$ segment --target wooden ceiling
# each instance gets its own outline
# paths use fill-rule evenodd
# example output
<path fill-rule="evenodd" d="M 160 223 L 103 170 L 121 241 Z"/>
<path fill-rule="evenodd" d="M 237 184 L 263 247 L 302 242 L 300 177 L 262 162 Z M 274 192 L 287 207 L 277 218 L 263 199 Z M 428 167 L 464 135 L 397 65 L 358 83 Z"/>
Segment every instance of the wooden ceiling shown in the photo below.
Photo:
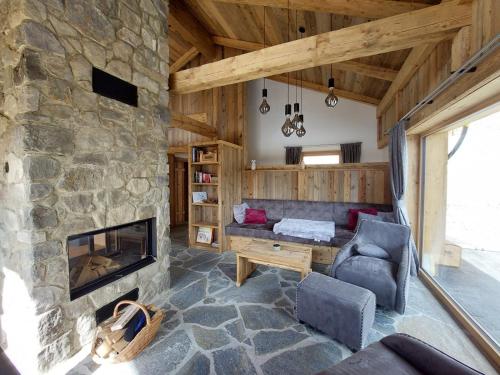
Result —
<path fill-rule="evenodd" d="M 197 20 L 209 35 L 218 39 L 218 43 L 225 38 L 256 43 L 256 48 L 264 42 L 264 7 L 260 6 L 241 4 L 235 4 L 231 1 L 213 0 L 173 0 L 185 4 L 187 9 Z M 371 21 L 367 18 L 334 14 L 332 16 L 328 13 L 297 10 L 275 7 L 266 7 L 266 33 L 267 45 L 274 45 L 283 43 L 300 37 L 297 31 L 299 26 L 304 26 L 306 30 L 303 37 L 315 35 L 330 31 L 331 17 L 333 22 L 333 31 Z M 337 89 L 371 98 L 374 102 L 380 100 L 388 89 L 397 72 L 403 64 L 410 51 L 402 50 L 359 59 L 355 62 L 386 69 L 385 79 L 376 78 L 371 74 L 362 73 L 361 69 L 344 64 L 334 65 L 333 72 Z M 181 57 L 192 57 L 193 47 L 187 40 L 174 30 L 170 32 L 170 64 L 178 62 Z M 302 70 L 302 76 L 304 80 L 317 85 L 325 85 L 330 75 L 330 65 Z M 431 5 L 439 2 L 439 0 L 415 1 L 411 3 L 423 3 Z M 298 72 L 289 74 L 293 79 Z"/>

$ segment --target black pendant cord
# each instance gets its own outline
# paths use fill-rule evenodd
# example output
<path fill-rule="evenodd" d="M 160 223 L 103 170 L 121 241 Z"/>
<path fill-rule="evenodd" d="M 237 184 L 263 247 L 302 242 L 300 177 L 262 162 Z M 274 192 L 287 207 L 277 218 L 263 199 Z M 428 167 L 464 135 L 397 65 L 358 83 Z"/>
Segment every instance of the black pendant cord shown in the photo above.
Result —
<path fill-rule="evenodd" d="M 287 37 L 289 43 L 290 41 L 290 0 L 288 0 L 287 19 Z M 287 75 L 287 104 L 290 104 L 290 72 L 288 72 Z"/>
<path fill-rule="evenodd" d="M 263 19 L 264 27 L 264 33 L 263 37 L 264 43 L 264 50 L 266 47 L 266 8 L 264 5 L 264 15 Z M 266 79 L 264 76 L 263 81 L 264 89 L 266 89 Z"/>
<path fill-rule="evenodd" d="M 330 17 L 330 31 L 333 31 L 333 14 L 331 14 Z M 333 64 L 330 64 L 330 78 L 333 78 Z"/>
<path fill-rule="evenodd" d="M 298 18 L 297 13 L 298 15 L 298 11 L 296 9 L 295 18 L 296 36 L 296 41 L 298 38 L 298 27 L 297 29 L 298 21 L 297 23 Z M 298 88 L 296 83 L 295 85 L 295 103 L 299 102 L 298 101 Z M 297 71 L 295 74 L 296 79 L 297 81 Z"/>

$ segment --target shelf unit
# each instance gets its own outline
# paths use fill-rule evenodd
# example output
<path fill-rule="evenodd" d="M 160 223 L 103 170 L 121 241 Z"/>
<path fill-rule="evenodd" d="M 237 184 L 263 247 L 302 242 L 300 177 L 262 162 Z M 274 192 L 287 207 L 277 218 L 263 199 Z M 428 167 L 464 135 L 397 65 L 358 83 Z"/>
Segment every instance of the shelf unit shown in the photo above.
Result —
<path fill-rule="evenodd" d="M 189 176 L 190 180 L 189 187 L 189 246 L 195 248 L 211 251 L 220 252 L 226 250 L 224 227 L 233 221 L 233 205 L 241 203 L 241 188 L 243 164 L 242 159 L 242 147 L 228 142 L 219 140 L 189 144 L 188 156 L 189 160 Z M 196 242 L 199 227 L 210 227 L 213 231 L 213 240 L 218 246 Z M 217 152 L 217 161 L 193 161 L 193 148 L 203 151 Z M 218 178 L 217 183 L 203 183 L 195 182 L 195 172 L 201 172 L 208 173 Z M 193 192 L 206 192 L 209 199 L 214 202 L 192 203 Z"/>

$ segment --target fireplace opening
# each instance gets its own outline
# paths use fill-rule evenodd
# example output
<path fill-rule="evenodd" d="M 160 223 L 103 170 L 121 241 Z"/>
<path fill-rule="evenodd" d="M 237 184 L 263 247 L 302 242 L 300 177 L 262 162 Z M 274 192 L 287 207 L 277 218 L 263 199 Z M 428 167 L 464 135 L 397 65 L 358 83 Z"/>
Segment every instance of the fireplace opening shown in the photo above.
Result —
<path fill-rule="evenodd" d="M 149 219 L 75 235 L 69 236 L 67 240 L 69 263 L 69 273 L 70 295 L 71 300 L 78 298 L 154 262 L 156 255 L 156 237 L 155 218 Z"/>

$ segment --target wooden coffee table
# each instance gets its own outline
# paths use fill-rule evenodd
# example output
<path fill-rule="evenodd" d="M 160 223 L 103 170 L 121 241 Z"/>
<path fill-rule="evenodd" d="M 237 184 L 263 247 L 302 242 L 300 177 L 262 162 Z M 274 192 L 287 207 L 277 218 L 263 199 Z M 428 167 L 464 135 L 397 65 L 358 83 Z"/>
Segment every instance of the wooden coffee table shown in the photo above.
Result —
<path fill-rule="evenodd" d="M 312 247 L 298 244 L 297 245 L 281 244 L 281 251 L 274 251 L 268 242 L 253 240 L 250 244 L 246 246 L 241 250 L 237 252 L 237 274 L 236 287 L 241 286 L 249 275 L 256 269 L 256 265 L 258 264 L 301 272 L 301 280 L 311 272 Z"/>

